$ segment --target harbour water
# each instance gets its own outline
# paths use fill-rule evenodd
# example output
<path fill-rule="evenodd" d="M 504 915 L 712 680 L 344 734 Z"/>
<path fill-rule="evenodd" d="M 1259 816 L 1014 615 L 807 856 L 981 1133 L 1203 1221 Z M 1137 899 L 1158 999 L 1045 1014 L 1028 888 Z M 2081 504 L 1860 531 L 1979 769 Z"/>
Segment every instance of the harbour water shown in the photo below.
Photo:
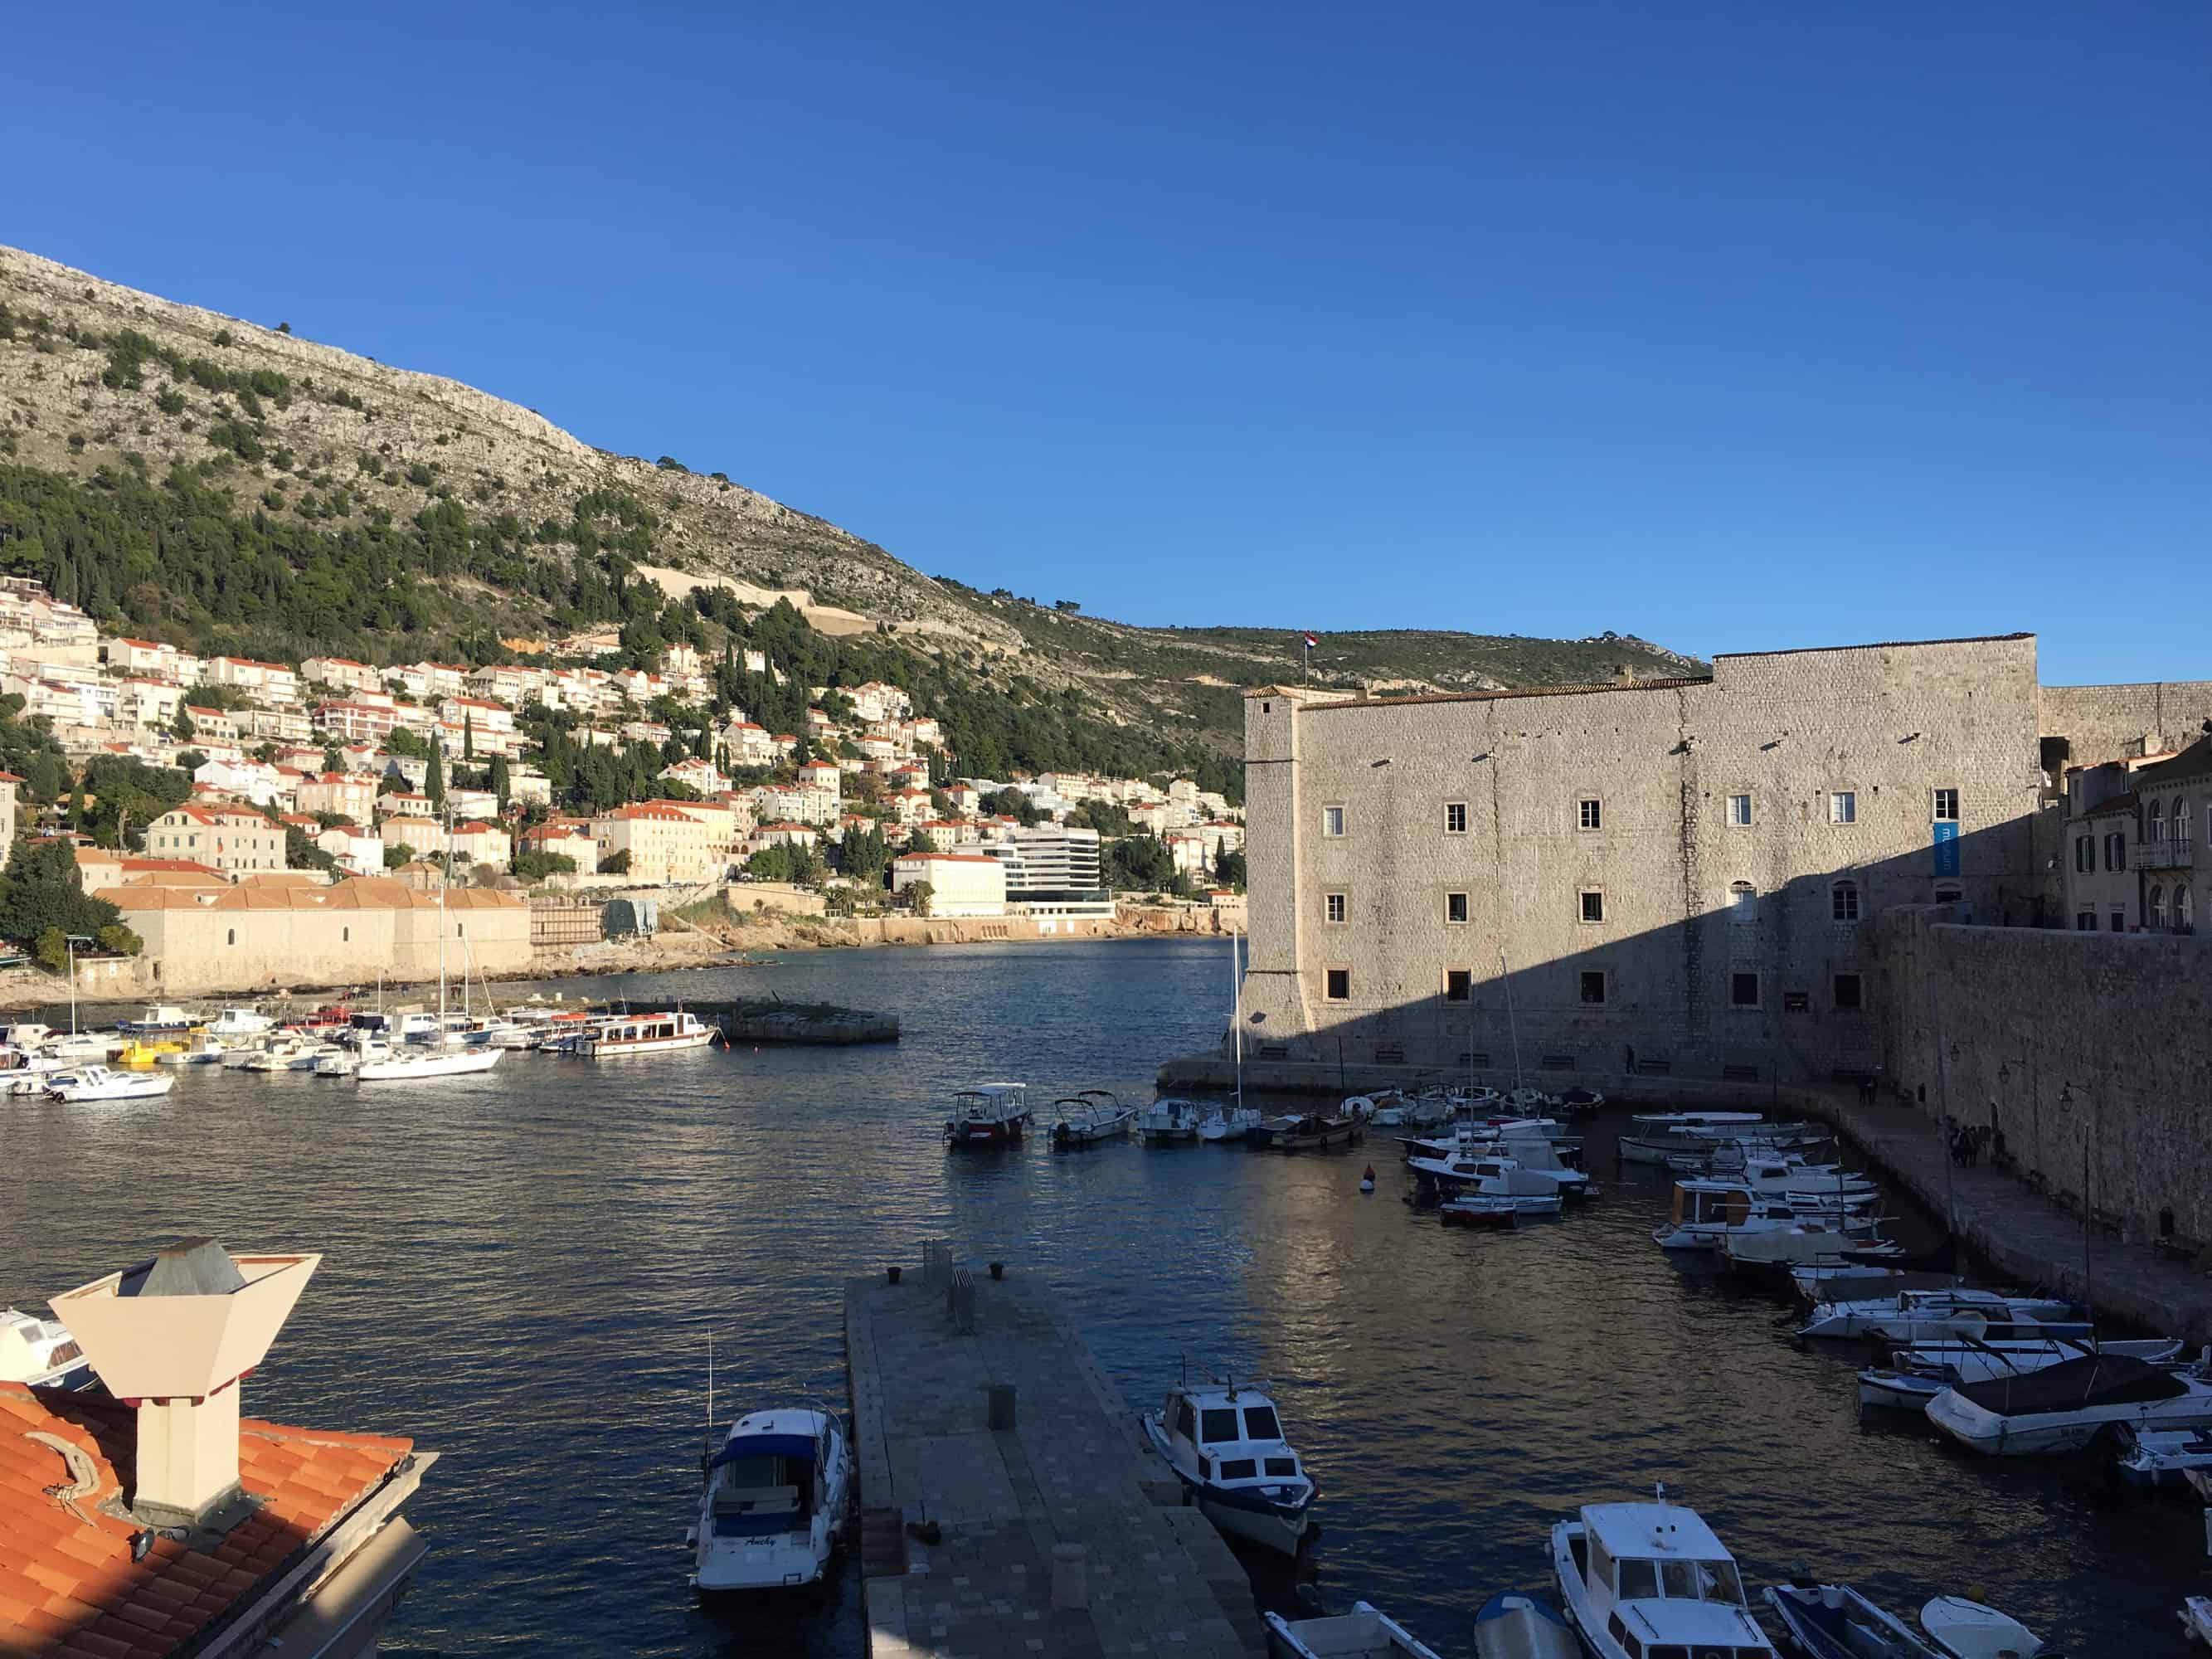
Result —
<path fill-rule="evenodd" d="M 9 1176 L 0 1193 L 0 1299 L 30 1306 L 183 1233 L 210 1232 L 233 1248 L 319 1248 L 326 1261 L 266 1365 L 245 1385 L 248 1413 L 309 1425 L 408 1433 L 446 1455 L 408 1511 L 434 1546 L 386 1644 L 396 1652 L 860 1655 L 857 1577 L 848 1566 L 825 1597 L 728 1616 L 700 1608 L 684 1585 L 712 1335 L 719 1419 L 805 1391 L 844 1407 L 838 1289 L 939 1237 L 1064 1286 L 1090 1343 L 1133 1408 L 1151 1407 L 1182 1366 L 1267 1380 L 1322 1489 L 1318 1589 L 1331 1606 L 1369 1597 L 1449 1655 L 1472 1654 L 1472 1613 L 1492 1589 L 1545 1583 L 1548 1522 L 1583 1502 L 1638 1495 L 1661 1480 L 1708 1518 L 1762 1583 L 1802 1565 L 1905 1606 L 1943 1591 L 1990 1600 L 2077 1656 L 2181 1650 L 2172 1609 L 2212 1583 L 2196 1507 L 2115 1490 L 2095 1459 L 2061 1466 L 1969 1461 L 1911 1421 L 1861 1420 L 1848 1358 L 1795 1343 L 1784 1305 L 1668 1261 L 1648 1239 L 1667 1202 L 1663 1176 L 1611 1169 L 1609 1119 L 1593 1128 L 1590 1161 L 1607 1192 L 1588 1209 L 1504 1235 L 1449 1231 L 1403 1205 L 1394 1146 L 1301 1158 L 1210 1147 L 947 1154 L 938 1133 L 946 1091 L 983 1078 L 1026 1080 L 1044 1115 L 1055 1094 L 1103 1085 L 1144 1100 L 1157 1061 L 1219 1037 L 1229 970 L 1218 945 L 1136 942 L 802 954 L 766 969 L 558 985 L 563 994 L 817 998 L 898 1012 L 906 1035 L 897 1047 L 718 1050 L 603 1065 L 517 1054 L 483 1077 L 393 1087 L 195 1069 L 167 1099 L 88 1107 L 0 1097 Z M 1290 1587 L 1262 1567 L 1262 1603 L 1282 1604 Z"/>

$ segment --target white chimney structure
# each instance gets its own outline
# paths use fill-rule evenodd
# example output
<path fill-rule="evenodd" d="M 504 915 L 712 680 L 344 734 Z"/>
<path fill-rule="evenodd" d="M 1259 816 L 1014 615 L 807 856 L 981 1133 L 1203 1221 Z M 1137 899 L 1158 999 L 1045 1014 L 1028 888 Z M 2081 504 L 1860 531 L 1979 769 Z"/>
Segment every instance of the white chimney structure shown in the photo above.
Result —
<path fill-rule="evenodd" d="M 110 1394 L 137 1410 L 138 1439 L 133 1516 L 150 1527 L 194 1528 L 222 1522 L 222 1511 L 242 1497 L 239 1477 L 240 1383 L 264 1358 L 320 1261 L 319 1254 L 231 1255 L 212 1239 L 197 1238 L 169 1245 L 148 1261 L 54 1297 L 54 1315 L 68 1327 Z"/>

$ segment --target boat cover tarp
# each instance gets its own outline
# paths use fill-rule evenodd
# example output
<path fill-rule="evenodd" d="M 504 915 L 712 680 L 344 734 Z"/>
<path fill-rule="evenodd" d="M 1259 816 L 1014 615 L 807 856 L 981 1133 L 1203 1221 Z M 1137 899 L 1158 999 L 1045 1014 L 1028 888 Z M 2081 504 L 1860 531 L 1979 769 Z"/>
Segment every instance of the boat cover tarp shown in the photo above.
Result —
<path fill-rule="evenodd" d="M 2064 1361 L 2025 1375 L 1964 1385 L 1954 1391 L 1988 1412 L 2006 1416 L 2038 1414 L 2101 1405 L 2133 1403 L 2176 1398 L 2189 1393 L 2188 1385 L 2170 1371 L 2141 1360 L 2118 1355 L 2104 1354 Z"/>
<path fill-rule="evenodd" d="M 727 1441 L 713 1459 L 709 1468 L 715 1468 L 732 1462 L 755 1457 L 776 1456 L 811 1464 L 817 1455 L 816 1443 L 811 1436 L 790 1434 L 761 1433 L 738 1437 Z"/>

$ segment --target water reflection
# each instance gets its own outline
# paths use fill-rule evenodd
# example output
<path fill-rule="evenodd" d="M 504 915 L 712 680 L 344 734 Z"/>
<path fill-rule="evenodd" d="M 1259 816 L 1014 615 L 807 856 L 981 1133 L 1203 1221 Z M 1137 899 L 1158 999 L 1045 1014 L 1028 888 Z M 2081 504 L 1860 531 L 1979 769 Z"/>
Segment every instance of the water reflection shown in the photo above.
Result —
<path fill-rule="evenodd" d="M 766 970 L 612 981 L 618 993 L 814 997 L 898 1011 L 907 1036 L 896 1048 L 710 1051 L 601 1066 L 525 1056 L 428 1090 L 191 1070 L 167 1099 L 76 1108 L 0 1100 L 13 1176 L 0 1206 L 0 1298 L 39 1302 L 184 1231 L 327 1251 L 324 1270 L 246 1397 L 250 1413 L 313 1424 L 409 1432 L 447 1455 L 409 1511 L 435 1545 L 391 1642 L 453 1656 L 532 1642 L 585 1653 L 860 1655 L 857 1576 L 848 1568 L 823 1599 L 725 1619 L 696 1607 L 684 1584 L 713 1334 L 720 1419 L 800 1392 L 843 1401 L 840 1286 L 941 1236 L 1066 1285 L 1101 1360 L 1133 1407 L 1152 1407 L 1183 1364 L 1269 1381 L 1324 1490 L 1317 1567 L 1328 1597 L 1381 1601 L 1449 1653 L 1472 1653 L 1471 1613 L 1492 1589 L 1544 1582 L 1546 1526 L 1574 1504 L 1668 1484 L 1703 1510 L 1759 1578 L 1804 1562 L 1906 1606 L 1940 1590 L 1986 1593 L 2057 1643 L 2088 1653 L 2172 1647 L 2171 1607 L 2206 1577 L 2194 1510 L 2113 1495 L 2097 1470 L 1971 1462 L 1913 1426 L 1860 1421 L 1845 1357 L 1802 1349 L 1779 1304 L 1670 1261 L 1647 1237 L 1666 1204 L 1663 1178 L 1611 1170 L 1601 1133 L 1590 1160 L 1608 1191 L 1584 1211 L 1504 1234 L 1457 1232 L 1406 1206 L 1389 1140 L 1334 1157 L 1132 1146 L 947 1154 L 938 1134 L 950 1089 L 993 1076 L 1028 1080 L 1036 1105 L 1087 1085 L 1144 1100 L 1158 1057 L 1216 1040 L 1225 967 L 1218 948 L 1170 942 L 810 954 Z"/>

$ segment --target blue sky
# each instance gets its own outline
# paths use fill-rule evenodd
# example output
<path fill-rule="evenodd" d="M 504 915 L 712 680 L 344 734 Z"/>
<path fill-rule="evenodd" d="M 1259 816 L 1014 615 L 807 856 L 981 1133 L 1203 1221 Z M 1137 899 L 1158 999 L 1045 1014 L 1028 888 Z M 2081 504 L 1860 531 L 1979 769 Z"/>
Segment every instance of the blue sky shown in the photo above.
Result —
<path fill-rule="evenodd" d="M 2096 5 L 1564 0 L 1444 5 L 525 6 L 489 0 L 471 8 L 43 8 L 14 30 L 0 238 L 106 276 L 468 382 L 533 406 L 592 443 L 729 475 L 874 539 L 921 568 L 1141 622 L 1643 634 L 1697 653 L 2035 629 L 2050 682 L 2212 675 L 2185 602 L 2212 562 L 2212 12 L 2190 0 Z"/>

